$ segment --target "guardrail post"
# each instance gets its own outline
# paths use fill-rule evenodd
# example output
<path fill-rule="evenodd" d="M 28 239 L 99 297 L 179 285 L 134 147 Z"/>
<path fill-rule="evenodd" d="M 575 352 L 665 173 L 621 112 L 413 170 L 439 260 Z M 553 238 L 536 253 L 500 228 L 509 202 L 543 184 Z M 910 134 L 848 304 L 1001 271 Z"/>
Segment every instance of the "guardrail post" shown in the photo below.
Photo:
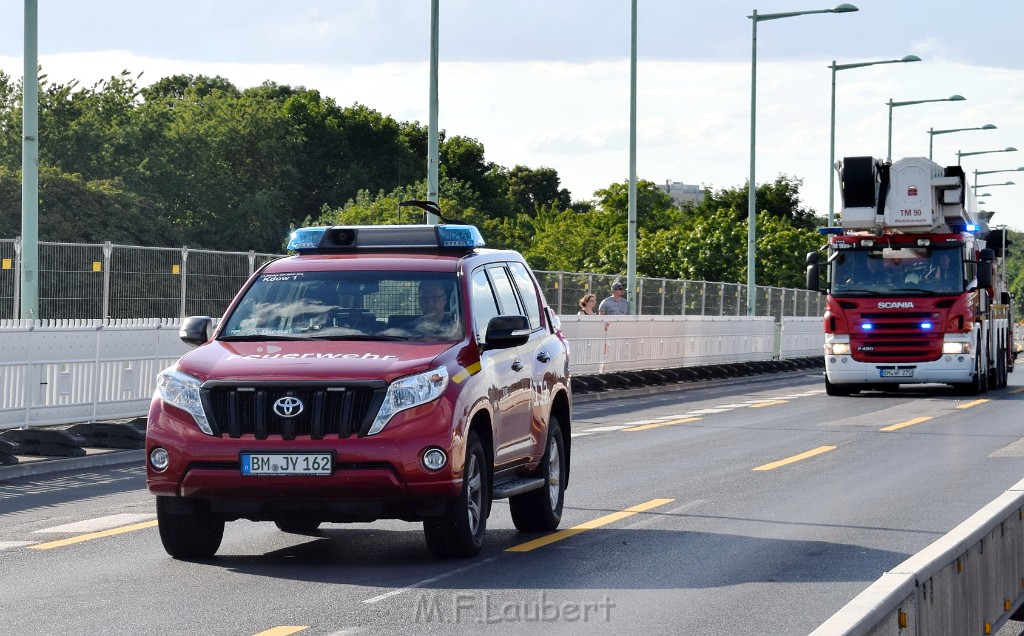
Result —
<path fill-rule="evenodd" d="M 181 250 L 181 261 L 180 274 L 181 278 L 180 283 L 180 297 L 179 318 L 183 320 L 186 316 L 187 275 L 187 264 L 188 250 L 187 246 L 183 246 Z"/>
<path fill-rule="evenodd" d="M 706 300 L 707 290 L 707 282 L 702 280 L 702 289 L 701 306 L 701 310 L 700 314 L 701 316 L 705 315 Z"/>
<path fill-rule="evenodd" d="M 667 278 L 663 278 L 661 284 L 661 304 L 660 315 L 665 315 L 666 300 L 667 292 Z"/>
<path fill-rule="evenodd" d="M 111 266 L 112 244 L 110 241 L 105 241 L 102 248 L 104 260 L 103 263 L 103 291 L 101 315 L 105 321 L 110 319 L 110 270 Z"/>
<path fill-rule="evenodd" d="M 15 320 L 20 318 L 20 284 L 22 273 L 22 240 L 20 236 L 15 238 L 14 246 L 15 258 L 14 274 L 13 311 L 12 316 Z"/>
<path fill-rule="evenodd" d="M 558 271 L 557 286 L 558 291 L 557 296 L 558 313 L 562 313 L 563 309 L 564 281 L 564 271 Z"/>
<path fill-rule="evenodd" d="M 248 253 L 248 276 L 251 277 L 255 270 L 255 251 L 251 249 Z"/>

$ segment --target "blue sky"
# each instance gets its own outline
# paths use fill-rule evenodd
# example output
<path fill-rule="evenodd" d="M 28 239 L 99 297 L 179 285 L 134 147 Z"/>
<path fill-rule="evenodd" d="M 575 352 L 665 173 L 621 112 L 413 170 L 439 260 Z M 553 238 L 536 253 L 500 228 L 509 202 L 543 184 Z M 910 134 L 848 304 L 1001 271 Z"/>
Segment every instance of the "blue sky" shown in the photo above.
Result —
<path fill-rule="evenodd" d="M 913 53 L 925 61 L 846 70 L 837 74 L 836 155 L 886 155 L 889 98 L 902 102 L 962 95 L 967 100 L 893 108 L 893 156 L 928 156 L 929 131 L 995 124 L 998 130 L 934 135 L 935 160 L 955 165 L 957 153 L 1019 147 L 1020 153 L 990 153 L 963 159 L 965 170 L 1004 170 L 1024 166 L 1024 2 L 985 0 L 968 3 L 945 0 L 859 0 L 857 13 L 803 16 L 759 23 L 757 182 L 770 181 L 782 174 L 804 179 L 803 204 L 823 213 L 828 203 L 830 64 L 895 59 Z M 427 60 L 429 48 L 429 0 L 247 0 L 180 0 L 173 2 L 106 0 L 39 0 L 39 55 L 43 69 L 55 83 L 79 79 L 84 85 L 126 70 L 143 73 L 142 83 L 175 73 L 221 75 L 242 88 L 267 80 L 319 89 L 343 105 L 359 102 L 401 120 L 427 121 Z M 483 142 L 489 160 L 508 166 L 554 167 L 577 199 L 591 198 L 594 190 L 628 178 L 630 6 L 629 0 L 440 0 L 440 126 L 450 134 L 471 136 Z M 638 177 L 656 182 L 677 181 L 720 189 L 744 184 L 749 173 L 751 10 L 762 14 L 824 8 L 835 5 L 804 0 L 701 1 L 638 0 Z M 1015 180 L 1022 185 L 985 189 L 994 220 L 1024 231 L 1024 175 L 981 175 L 981 184 Z M 22 1 L 0 4 L 0 69 L 21 76 Z"/>

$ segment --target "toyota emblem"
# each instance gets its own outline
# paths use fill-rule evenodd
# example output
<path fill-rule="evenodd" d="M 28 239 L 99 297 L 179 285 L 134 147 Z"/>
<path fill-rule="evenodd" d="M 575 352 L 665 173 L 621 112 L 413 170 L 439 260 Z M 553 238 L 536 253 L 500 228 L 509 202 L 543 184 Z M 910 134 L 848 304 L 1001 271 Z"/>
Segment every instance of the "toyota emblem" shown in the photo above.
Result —
<path fill-rule="evenodd" d="M 298 416 L 304 410 L 304 406 L 301 400 L 292 396 L 286 396 L 278 399 L 274 402 L 273 407 L 274 413 L 283 418 L 290 418 Z"/>

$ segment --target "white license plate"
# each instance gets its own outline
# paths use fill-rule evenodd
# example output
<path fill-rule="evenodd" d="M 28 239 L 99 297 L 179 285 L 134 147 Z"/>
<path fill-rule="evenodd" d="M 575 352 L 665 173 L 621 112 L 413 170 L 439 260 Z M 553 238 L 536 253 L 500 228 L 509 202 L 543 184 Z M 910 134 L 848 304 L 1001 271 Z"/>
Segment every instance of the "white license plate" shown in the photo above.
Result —
<path fill-rule="evenodd" d="M 904 369 L 880 369 L 880 377 L 886 378 L 887 377 L 913 377 L 914 369 L 910 368 Z"/>
<path fill-rule="evenodd" d="M 243 475 L 263 475 L 280 476 L 299 475 L 328 476 L 332 474 L 332 453 L 303 453 L 265 452 L 263 453 L 241 453 L 241 471 Z"/>

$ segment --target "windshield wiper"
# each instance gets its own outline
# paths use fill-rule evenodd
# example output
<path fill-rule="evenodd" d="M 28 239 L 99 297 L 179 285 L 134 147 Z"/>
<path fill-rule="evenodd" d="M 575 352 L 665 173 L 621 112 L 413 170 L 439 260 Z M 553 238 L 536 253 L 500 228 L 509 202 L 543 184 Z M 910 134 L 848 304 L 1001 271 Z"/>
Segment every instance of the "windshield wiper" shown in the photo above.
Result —
<path fill-rule="evenodd" d="M 895 288 L 888 291 L 896 293 L 904 294 L 908 293 L 912 294 L 925 295 L 935 295 L 938 293 L 930 289 L 912 288 Z"/>

